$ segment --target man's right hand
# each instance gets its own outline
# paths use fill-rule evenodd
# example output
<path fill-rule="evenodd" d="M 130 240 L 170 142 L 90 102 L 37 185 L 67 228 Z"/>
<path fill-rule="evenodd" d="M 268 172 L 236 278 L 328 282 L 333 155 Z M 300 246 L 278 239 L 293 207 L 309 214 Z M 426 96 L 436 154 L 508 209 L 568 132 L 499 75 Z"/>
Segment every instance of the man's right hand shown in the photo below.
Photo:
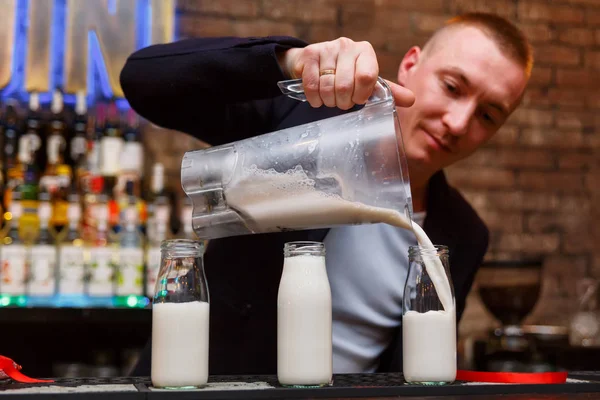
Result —
<path fill-rule="evenodd" d="M 379 75 L 379 69 L 376 54 L 371 44 L 365 41 L 361 42 L 355 42 L 350 39 L 342 37 L 332 41 L 313 44 L 303 48 L 292 48 L 283 53 L 279 59 L 280 64 L 285 73 L 292 79 L 302 78 L 305 95 L 311 106 L 318 107 L 324 105 L 328 107 L 337 107 L 344 110 L 350 109 L 357 104 L 365 104 L 372 93 Z M 412 91 L 394 83 L 387 81 L 392 90 L 396 105 L 400 107 L 409 107 L 413 104 L 415 99 Z"/>

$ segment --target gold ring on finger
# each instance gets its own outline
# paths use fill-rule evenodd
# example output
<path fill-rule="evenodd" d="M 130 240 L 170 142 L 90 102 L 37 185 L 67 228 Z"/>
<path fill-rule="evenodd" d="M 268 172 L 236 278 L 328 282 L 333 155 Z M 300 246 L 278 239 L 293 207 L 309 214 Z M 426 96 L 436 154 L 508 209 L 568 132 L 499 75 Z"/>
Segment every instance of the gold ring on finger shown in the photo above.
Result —
<path fill-rule="evenodd" d="M 320 76 L 330 75 L 334 75 L 335 73 L 335 69 L 325 69 L 320 71 Z"/>

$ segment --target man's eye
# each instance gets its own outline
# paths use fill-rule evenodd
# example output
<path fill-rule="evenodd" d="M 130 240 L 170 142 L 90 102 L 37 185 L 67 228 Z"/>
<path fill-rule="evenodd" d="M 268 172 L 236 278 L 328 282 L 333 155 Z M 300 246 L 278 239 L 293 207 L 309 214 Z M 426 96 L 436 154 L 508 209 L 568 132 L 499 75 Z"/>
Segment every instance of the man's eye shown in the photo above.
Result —
<path fill-rule="evenodd" d="M 453 83 L 445 82 L 446 89 L 451 93 L 455 94 L 458 93 L 458 89 L 455 85 L 451 84 Z"/>
<path fill-rule="evenodd" d="M 487 113 L 483 113 L 482 116 L 482 117 L 486 123 L 493 125 L 495 124 L 495 120 L 494 119 L 491 115 Z"/>

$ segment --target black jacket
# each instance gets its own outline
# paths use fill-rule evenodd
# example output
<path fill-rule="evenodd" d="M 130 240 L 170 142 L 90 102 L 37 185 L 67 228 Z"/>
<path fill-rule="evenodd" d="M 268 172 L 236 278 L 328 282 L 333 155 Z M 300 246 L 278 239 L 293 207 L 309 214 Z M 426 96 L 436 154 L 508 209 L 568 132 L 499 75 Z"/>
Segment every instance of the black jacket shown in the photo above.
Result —
<path fill-rule="evenodd" d="M 230 38 L 193 39 L 145 48 L 130 56 L 121 73 L 121 84 L 127 99 L 135 111 L 157 125 L 189 133 L 212 145 L 222 144 L 336 115 L 343 112 L 337 109 L 324 107 L 317 109 L 281 95 L 276 82 L 286 79 L 278 65 L 275 52 L 289 48 L 305 46 L 304 42 L 288 37 L 247 38 Z M 276 299 L 283 263 L 283 247 L 285 242 L 296 240 L 324 240 L 327 229 L 230 237 L 210 241 L 205 256 L 205 268 L 209 285 L 211 306 L 210 327 L 210 374 L 276 374 Z M 461 316 L 476 272 L 487 249 L 488 230 L 472 208 L 457 191 L 448 185 L 441 170 L 430 179 L 424 228 L 433 243 L 449 246 L 451 273 L 457 304 L 457 319 Z M 380 371 L 402 371 L 401 332 L 399 327 L 393 340 L 381 357 Z M 134 375 L 150 375 L 149 345 L 135 370 Z M 397 282 L 401 288 L 405 282 Z"/>

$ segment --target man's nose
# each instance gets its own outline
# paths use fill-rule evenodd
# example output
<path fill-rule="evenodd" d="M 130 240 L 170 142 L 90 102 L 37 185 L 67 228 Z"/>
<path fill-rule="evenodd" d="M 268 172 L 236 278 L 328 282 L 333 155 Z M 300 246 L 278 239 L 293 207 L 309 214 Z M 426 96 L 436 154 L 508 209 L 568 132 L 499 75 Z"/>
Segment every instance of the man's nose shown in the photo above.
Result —
<path fill-rule="evenodd" d="M 447 126 L 448 130 L 452 135 L 459 136 L 463 135 L 467 132 L 476 108 L 476 105 L 470 102 L 456 102 L 450 106 L 443 119 L 444 124 Z"/>

